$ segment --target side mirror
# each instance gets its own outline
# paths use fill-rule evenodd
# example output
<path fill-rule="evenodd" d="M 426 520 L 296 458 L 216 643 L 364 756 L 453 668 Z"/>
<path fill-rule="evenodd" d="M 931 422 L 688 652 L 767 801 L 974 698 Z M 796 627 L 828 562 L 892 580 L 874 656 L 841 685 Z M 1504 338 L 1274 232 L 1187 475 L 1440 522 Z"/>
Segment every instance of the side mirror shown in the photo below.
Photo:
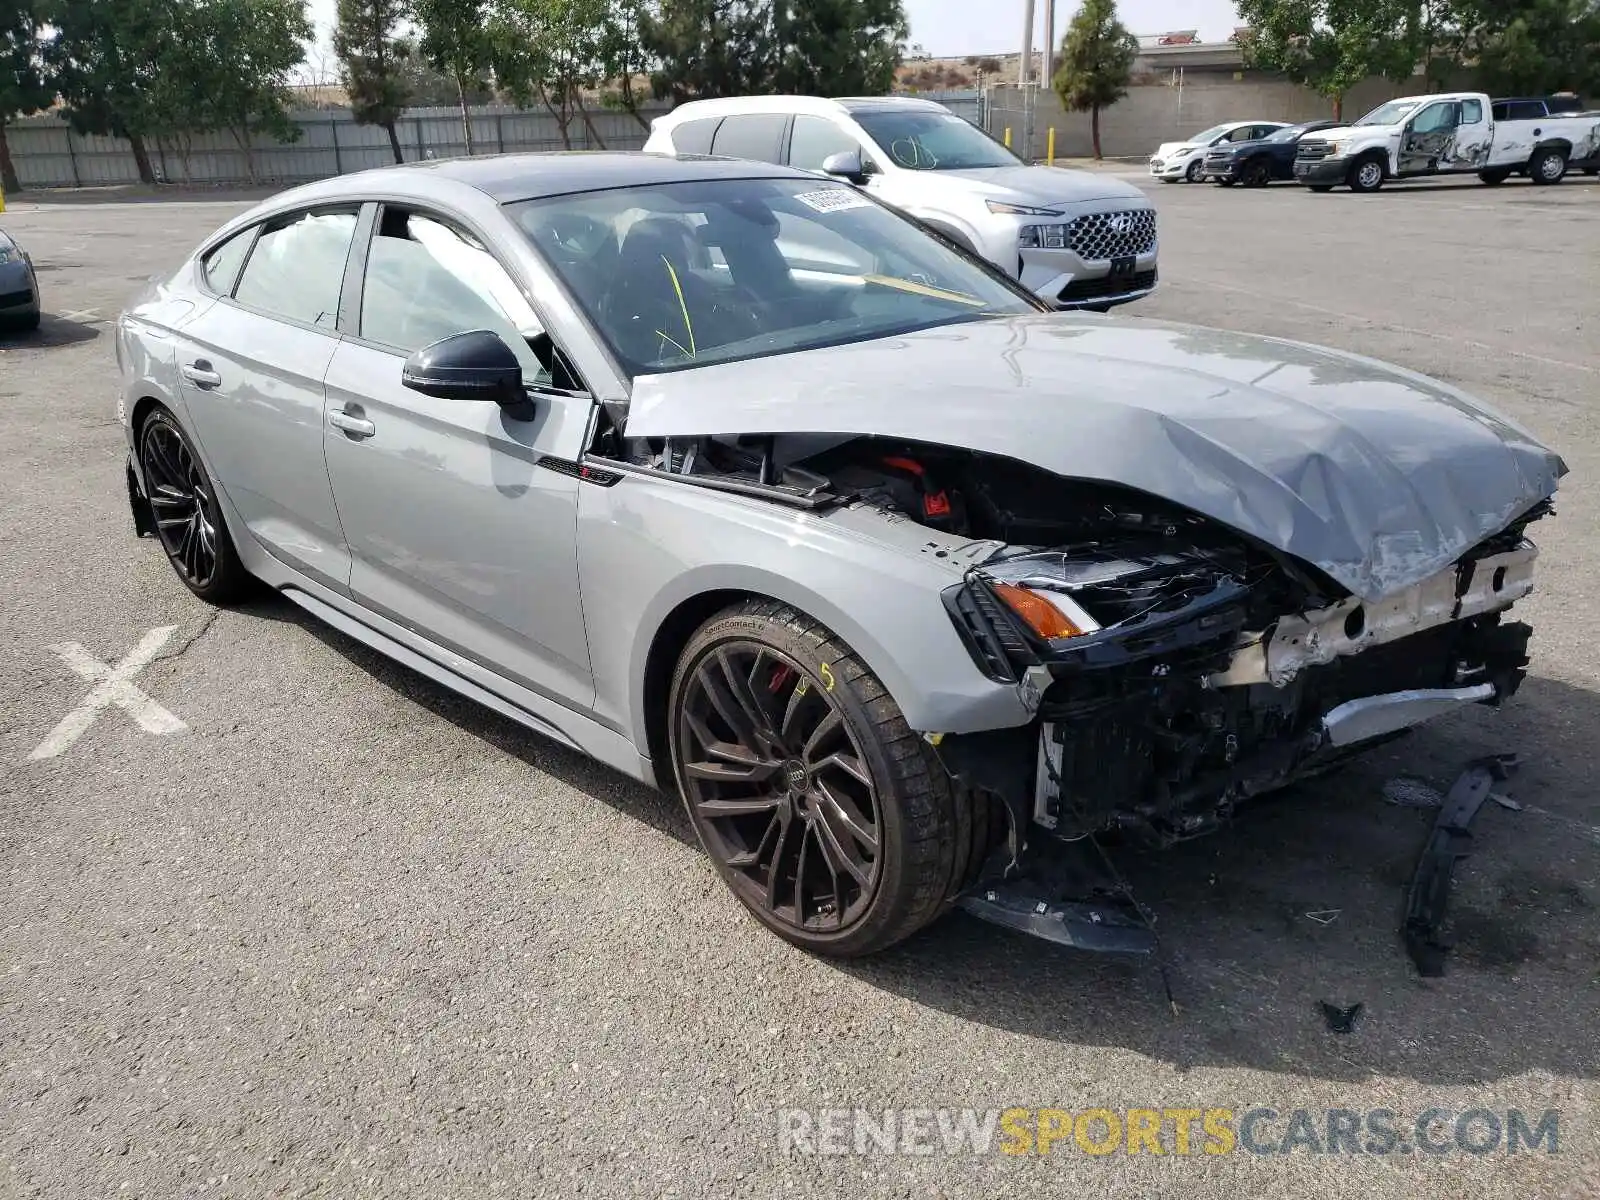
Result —
<path fill-rule="evenodd" d="M 413 353 L 403 365 L 401 382 L 404 387 L 436 398 L 496 402 L 506 407 L 526 403 L 521 362 L 498 334 L 487 330 L 475 330 L 449 336 Z"/>
<path fill-rule="evenodd" d="M 824 174 L 842 178 L 855 185 L 865 184 L 868 175 L 872 173 L 859 150 L 850 150 L 831 155 L 824 161 L 822 169 Z"/>

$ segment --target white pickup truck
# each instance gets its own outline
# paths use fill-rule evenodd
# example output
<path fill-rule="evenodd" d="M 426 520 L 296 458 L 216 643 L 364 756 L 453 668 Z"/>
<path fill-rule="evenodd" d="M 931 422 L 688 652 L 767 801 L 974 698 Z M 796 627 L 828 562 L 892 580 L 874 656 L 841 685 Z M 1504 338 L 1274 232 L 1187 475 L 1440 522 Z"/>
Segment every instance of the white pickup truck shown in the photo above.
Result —
<path fill-rule="evenodd" d="M 1529 100 L 1494 100 L 1482 93 L 1448 93 L 1397 98 L 1378 107 L 1351 125 L 1323 130 L 1300 141 L 1294 165 L 1295 180 L 1320 193 L 1342 184 L 1357 192 L 1375 192 L 1389 180 L 1474 172 L 1487 184 L 1499 184 L 1514 173 L 1527 173 L 1536 184 L 1557 184 L 1572 165 L 1588 170 L 1600 159 L 1600 114 L 1559 111 L 1580 106 L 1574 97 Z"/>

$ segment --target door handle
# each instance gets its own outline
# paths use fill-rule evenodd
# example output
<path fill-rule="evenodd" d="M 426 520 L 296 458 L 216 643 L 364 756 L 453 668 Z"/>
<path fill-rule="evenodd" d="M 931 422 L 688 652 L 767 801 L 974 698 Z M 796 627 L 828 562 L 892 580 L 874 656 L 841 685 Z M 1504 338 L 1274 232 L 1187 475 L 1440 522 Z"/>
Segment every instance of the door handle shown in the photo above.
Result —
<path fill-rule="evenodd" d="M 220 374 L 215 371 L 207 360 L 199 359 L 192 363 L 181 366 L 181 373 L 184 379 L 201 388 L 210 388 L 219 386 L 222 382 Z"/>
<path fill-rule="evenodd" d="M 375 425 L 370 421 L 362 417 L 343 410 L 334 410 L 328 415 L 329 424 L 355 437 L 369 437 L 375 435 Z"/>

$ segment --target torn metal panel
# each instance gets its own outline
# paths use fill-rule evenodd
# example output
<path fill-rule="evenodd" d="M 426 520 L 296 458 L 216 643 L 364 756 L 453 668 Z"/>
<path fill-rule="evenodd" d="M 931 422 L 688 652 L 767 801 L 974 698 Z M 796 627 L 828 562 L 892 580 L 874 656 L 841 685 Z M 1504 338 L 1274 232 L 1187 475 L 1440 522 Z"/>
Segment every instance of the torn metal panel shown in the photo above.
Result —
<path fill-rule="evenodd" d="M 1465 564 L 1461 570 L 1450 568 L 1417 585 L 1373 603 L 1353 596 L 1320 610 L 1283 617 L 1269 633 L 1263 630 L 1245 634 L 1227 670 L 1210 677 L 1214 687 L 1264 683 L 1282 686 L 1307 667 L 1320 665 L 1457 620 L 1505 608 L 1532 592 L 1534 564 L 1539 551 L 1531 542 L 1523 541 L 1517 548 Z"/>
<path fill-rule="evenodd" d="M 1318 568 L 1365 601 L 1376 601 L 1427 580 L 1554 492 L 1566 464 L 1519 425 L 1445 384 L 1352 355 L 1290 342 L 1178 325 L 1053 314 L 974 321 L 871 341 L 636 379 L 625 428 L 629 437 L 807 434 L 882 436 L 973 450 L 1025 462 L 1065 478 L 1119 484 L 1197 512 Z M 910 392 L 910 378 L 929 382 Z"/>

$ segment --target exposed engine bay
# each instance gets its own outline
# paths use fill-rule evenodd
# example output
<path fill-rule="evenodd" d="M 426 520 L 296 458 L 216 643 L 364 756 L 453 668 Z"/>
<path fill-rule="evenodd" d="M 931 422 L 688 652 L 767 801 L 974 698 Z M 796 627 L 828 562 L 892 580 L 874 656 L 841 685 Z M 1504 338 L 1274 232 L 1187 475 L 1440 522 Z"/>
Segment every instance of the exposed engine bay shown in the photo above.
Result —
<path fill-rule="evenodd" d="M 1375 602 L 1361 600 L 1318 569 L 1200 515 L 1126 487 L 1064 479 L 1027 464 L 971 451 L 870 437 L 805 435 L 755 439 L 708 438 L 630 443 L 633 463 L 730 490 L 752 490 L 808 510 L 856 503 L 962 538 L 996 543 L 993 552 L 943 599 L 974 662 L 990 679 L 1023 688 L 1038 719 L 1019 729 L 930 737 L 954 777 L 1005 804 L 1011 833 L 992 870 L 1017 870 L 1027 829 L 1038 826 L 1068 841 L 1112 829 L 1164 846 L 1217 829 L 1243 801 L 1320 771 L 1429 717 L 1465 703 L 1497 704 L 1517 691 L 1527 665 L 1528 626 L 1504 620 L 1505 610 L 1531 590 L 1536 548 L 1524 538 L 1525 527 L 1552 510 L 1545 500 L 1433 578 Z"/>

